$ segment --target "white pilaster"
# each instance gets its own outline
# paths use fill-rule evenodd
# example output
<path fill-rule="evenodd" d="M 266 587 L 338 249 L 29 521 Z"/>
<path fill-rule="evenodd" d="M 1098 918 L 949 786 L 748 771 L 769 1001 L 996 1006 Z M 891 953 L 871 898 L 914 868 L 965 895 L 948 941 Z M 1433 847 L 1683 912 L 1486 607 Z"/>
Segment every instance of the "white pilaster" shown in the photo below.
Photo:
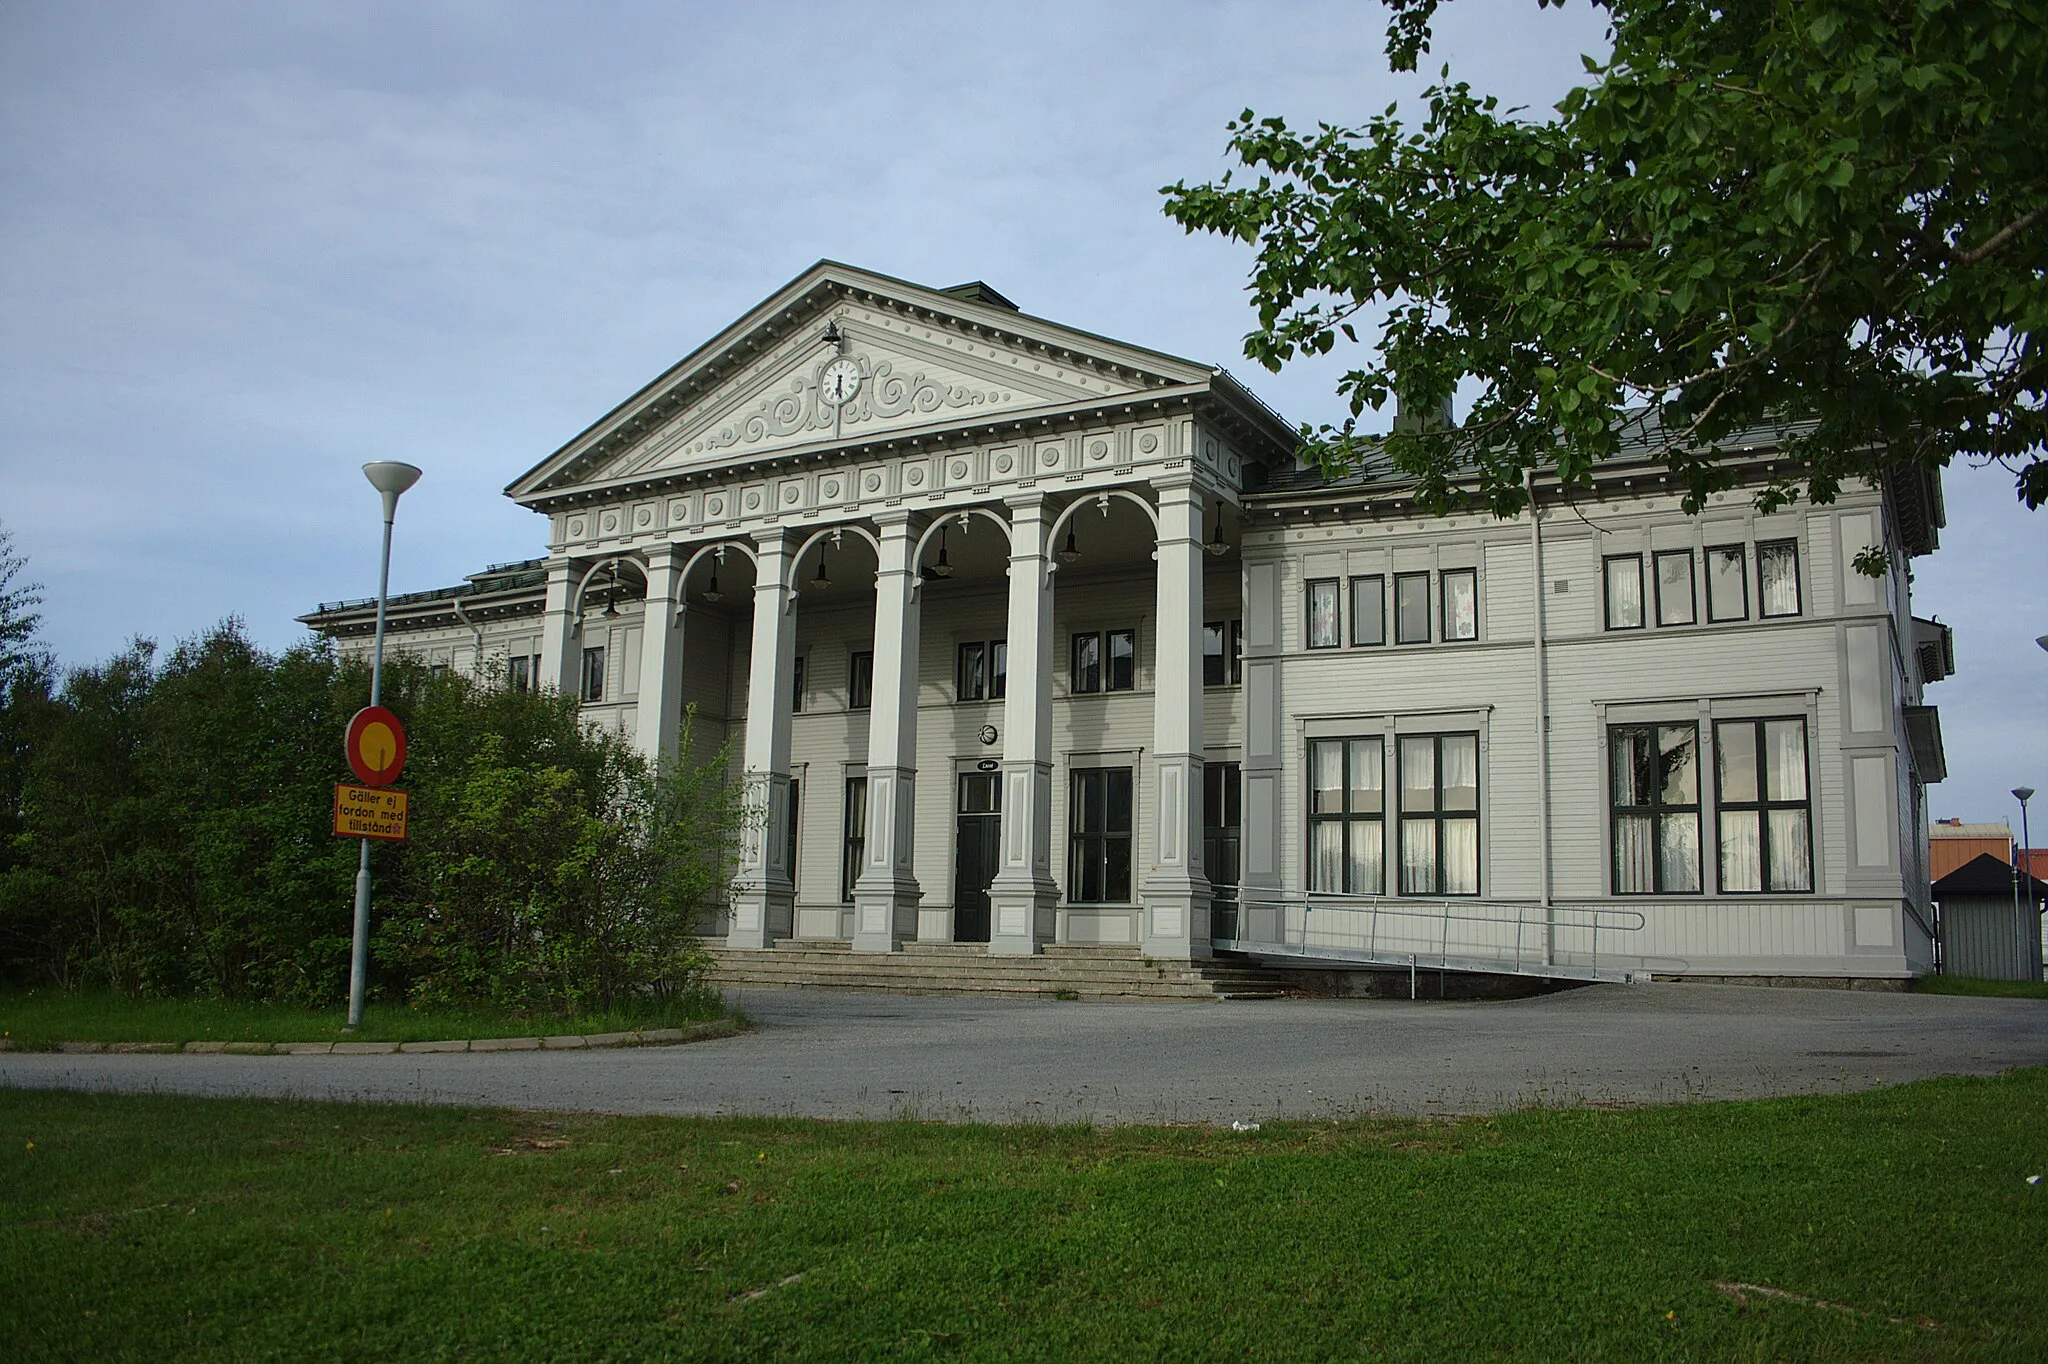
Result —
<path fill-rule="evenodd" d="M 920 609 L 913 552 L 927 518 L 901 510 L 879 516 L 880 548 L 876 587 L 873 689 L 866 774 L 867 784 L 865 859 L 855 890 L 856 915 L 853 951 L 890 953 L 915 933 L 920 890 L 913 871 L 918 663 L 920 648 Z"/>
<path fill-rule="evenodd" d="M 991 954 L 1033 954 L 1053 935 L 1058 892 L 1051 876 L 1051 704 L 1052 592 L 1047 573 L 1047 539 L 1054 512 L 1041 493 L 1011 498 L 1007 686 L 1003 716 L 1003 774 L 1000 866 L 991 886 Z"/>
<path fill-rule="evenodd" d="M 1203 609 L 1202 500 L 1191 481 L 1158 484 L 1157 589 L 1154 689 L 1153 795 L 1149 869 L 1139 889 L 1143 903 L 1143 950 L 1147 956 L 1181 959 L 1211 956 L 1209 924 L 1210 889 L 1202 865 L 1202 797 L 1203 791 L 1201 637 Z"/>
<path fill-rule="evenodd" d="M 559 691 L 572 691 L 579 675 L 574 652 L 576 645 L 577 604 L 570 601 L 576 592 L 580 568 L 573 560 L 563 558 L 550 561 L 547 570 L 543 628 L 539 649 L 539 672 L 536 682 L 538 688 Z"/>
<path fill-rule="evenodd" d="M 728 944 L 734 947 L 762 948 L 791 933 L 794 904 L 793 880 L 787 858 L 790 783 L 789 768 L 794 634 L 789 577 L 793 567 L 793 545 L 786 531 L 776 529 L 759 534 L 743 759 L 747 802 L 753 813 L 743 835 Z"/>
<path fill-rule="evenodd" d="M 646 551 L 647 590 L 642 628 L 641 665 L 638 693 L 636 745 L 651 764 L 658 766 L 674 759 L 681 718 L 682 636 L 682 571 L 687 558 L 682 546 L 668 545 Z"/>

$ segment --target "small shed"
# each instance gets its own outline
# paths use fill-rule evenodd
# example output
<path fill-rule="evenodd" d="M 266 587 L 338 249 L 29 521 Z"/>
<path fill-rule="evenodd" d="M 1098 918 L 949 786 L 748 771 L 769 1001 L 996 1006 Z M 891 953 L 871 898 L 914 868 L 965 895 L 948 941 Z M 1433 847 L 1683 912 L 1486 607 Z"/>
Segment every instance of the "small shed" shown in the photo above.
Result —
<path fill-rule="evenodd" d="M 1944 975 L 2039 982 L 2043 979 L 2041 918 L 2044 883 L 1986 852 L 1933 883 L 1932 894 L 1937 906 Z"/>

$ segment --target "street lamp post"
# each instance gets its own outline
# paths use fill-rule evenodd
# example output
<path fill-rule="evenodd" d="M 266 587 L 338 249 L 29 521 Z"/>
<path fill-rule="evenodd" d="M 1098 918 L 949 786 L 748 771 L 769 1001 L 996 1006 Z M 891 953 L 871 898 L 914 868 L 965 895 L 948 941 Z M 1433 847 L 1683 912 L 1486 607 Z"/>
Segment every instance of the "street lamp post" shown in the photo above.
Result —
<path fill-rule="evenodd" d="M 2011 794 L 2021 803 L 2022 813 L 2021 846 L 2014 859 L 2015 867 L 2015 896 L 2023 884 L 2029 887 L 2027 901 L 2029 910 L 2038 910 L 2038 905 L 2031 887 L 2031 859 L 2029 853 L 2031 842 L 2028 824 L 2028 803 L 2035 790 L 2029 787 L 2013 788 Z M 2034 926 L 2034 952 L 2040 952 L 2040 924 Z"/>
<path fill-rule="evenodd" d="M 397 461 L 376 461 L 362 465 L 365 477 L 382 496 L 383 529 L 370 702 L 371 707 L 381 705 L 381 673 L 386 625 L 390 555 L 394 517 L 399 497 L 417 482 L 423 472 L 415 466 Z M 363 1015 L 367 968 L 369 915 L 371 895 L 370 838 L 361 839 L 359 869 L 356 877 L 347 1029 L 354 1030 L 359 1026 Z"/>

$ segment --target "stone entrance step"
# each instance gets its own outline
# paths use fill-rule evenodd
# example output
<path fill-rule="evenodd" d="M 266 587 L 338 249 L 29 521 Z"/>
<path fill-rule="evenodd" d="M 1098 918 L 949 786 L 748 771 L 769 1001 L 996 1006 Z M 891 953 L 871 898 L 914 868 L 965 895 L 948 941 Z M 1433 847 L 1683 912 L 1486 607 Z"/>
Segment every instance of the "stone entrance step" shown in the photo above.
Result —
<path fill-rule="evenodd" d="M 809 986 L 911 993 L 952 993 L 1085 999 L 1249 999 L 1278 997 L 1288 993 L 1286 974 L 1227 957 L 1188 963 L 1145 958 L 1137 948 L 1059 945 L 1032 956 L 992 956 L 978 944 L 912 944 L 895 953 L 854 953 L 844 941 L 785 941 L 770 949 L 749 950 L 706 945 L 714 963 L 710 983 L 725 989 Z"/>

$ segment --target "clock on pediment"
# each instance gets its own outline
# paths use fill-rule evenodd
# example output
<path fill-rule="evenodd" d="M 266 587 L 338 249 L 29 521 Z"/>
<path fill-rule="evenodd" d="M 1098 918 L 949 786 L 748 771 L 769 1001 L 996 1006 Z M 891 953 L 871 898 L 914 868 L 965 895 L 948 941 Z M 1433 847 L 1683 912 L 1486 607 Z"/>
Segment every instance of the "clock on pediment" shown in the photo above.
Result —
<path fill-rule="evenodd" d="M 841 356 L 830 361 L 819 372 L 820 397 L 827 404 L 836 408 L 842 406 L 858 395 L 862 382 L 862 369 L 858 361 L 851 357 Z"/>

